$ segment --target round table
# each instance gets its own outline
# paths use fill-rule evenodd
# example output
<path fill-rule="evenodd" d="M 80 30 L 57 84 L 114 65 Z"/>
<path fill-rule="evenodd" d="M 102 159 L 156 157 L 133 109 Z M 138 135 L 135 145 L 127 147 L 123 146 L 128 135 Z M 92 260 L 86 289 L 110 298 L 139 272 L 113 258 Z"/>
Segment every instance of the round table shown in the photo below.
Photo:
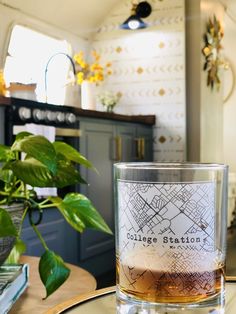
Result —
<path fill-rule="evenodd" d="M 109 314 L 116 314 L 116 302 L 115 287 L 109 287 L 104 289 L 99 290 L 75 297 L 69 300 L 63 302 L 52 308 L 43 314 Z M 224 310 L 225 314 L 236 314 L 236 282 L 226 282 L 226 304 Z M 217 308 L 213 310 L 209 310 L 209 307 L 196 309 L 197 308 L 187 309 L 183 308 L 169 311 L 167 311 L 162 307 L 158 313 L 165 314 L 169 313 L 184 314 L 210 314 L 208 313 L 217 314 L 223 314 L 223 311 Z M 147 313 L 146 311 L 143 313 Z M 130 312 L 133 313 L 133 311 Z"/>
<path fill-rule="evenodd" d="M 57 304 L 62 302 L 75 296 L 93 291 L 96 289 L 96 281 L 94 277 L 87 271 L 77 266 L 71 264 L 65 263 L 71 269 L 71 273 L 68 279 L 55 293 L 50 296 L 45 300 L 41 300 L 46 294 L 45 289 L 42 283 L 38 272 L 38 268 L 39 258 L 31 256 L 22 256 L 20 262 L 25 264 L 29 264 L 29 286 L 23 294 L 17 301 L 13 306 L 9 313 L 10 314 L 27 314 L 32 313 L 37 314 L 41 314 Z"/>

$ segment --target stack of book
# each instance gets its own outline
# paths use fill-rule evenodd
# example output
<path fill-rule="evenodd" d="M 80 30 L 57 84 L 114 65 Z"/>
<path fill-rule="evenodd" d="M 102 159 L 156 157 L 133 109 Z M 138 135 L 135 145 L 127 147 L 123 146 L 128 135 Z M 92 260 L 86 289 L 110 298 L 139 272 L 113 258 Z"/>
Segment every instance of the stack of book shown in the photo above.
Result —
<path fill-rule="evenodd" d="M 12 306 L 24 291 L 28 285 L 29 271 L 29 266 L 26 264 L 22 265 L 4 265 L 0 267 L 0 304 L 1 314 L 5 314 L 9 311 Z"/>

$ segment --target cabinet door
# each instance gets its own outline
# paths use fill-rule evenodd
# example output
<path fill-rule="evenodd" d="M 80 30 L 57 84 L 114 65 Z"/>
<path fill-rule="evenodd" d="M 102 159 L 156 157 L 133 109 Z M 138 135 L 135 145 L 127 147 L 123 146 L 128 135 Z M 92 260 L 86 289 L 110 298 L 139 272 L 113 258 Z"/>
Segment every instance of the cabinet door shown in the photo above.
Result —
<path fill-rule="evenodd" d="M 136 129 L 135 125 L 129 124 L 131 125 L 122 125 L 117 124 L 116 127 L 115 131 L 116 135 L 115 140 L 117 141 L 116 146 L 116 150 L 117 158 L 115 158 L 119 161 L 126 162 L 133 161 L 135 158 L 135 141 Z"/>
<path fill-rule="evenodd" d="M 80 151 L 86 158 L 90 160 L 97 170 L 98 173 L 90 169 L 81 168 L 81 173 L 89 185 L 81 185 L 80 188 L 81 193 L 85 194 L 92 202 L 96 208 L 101 214 L 111 229 L 114 230 L 113 198 L 113 162 L 112 158 L 113 152 L 112 153 L 113 137 L 113 128 L 112 124 L 108 123 L 107 124 L 83 120 L 80 124 L 80 127 L 82 135 L 80 141 Z M 114 248 L 114 237 L 105 233 L 92 230 L 87 230 L 81 234 L 80 251 L 80 260 L 84 260 L 98 255 L 108 251 L 112 250 L 111 260 L 114 262 L 115 257 Z"/>
<path fill-rule="evenodd" d="M 137 159 L 140 161 L 144 161 L 148 162 L 153 161 L 153 133 L 152 128 L 151 126 L 139 125 L 136 130 L 136 149 Z"/>

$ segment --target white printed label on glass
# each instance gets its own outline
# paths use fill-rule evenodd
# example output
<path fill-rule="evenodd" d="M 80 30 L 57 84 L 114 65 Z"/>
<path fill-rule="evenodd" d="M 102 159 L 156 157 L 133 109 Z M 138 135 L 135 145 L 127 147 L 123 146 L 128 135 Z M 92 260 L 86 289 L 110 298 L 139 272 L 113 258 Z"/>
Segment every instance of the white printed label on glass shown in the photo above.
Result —
<path fill-rule="evenodd" d="M 118 251 L 121 262 L 129 265 L 142 266 L 163 270 L 171 270 L 177 272 L 189 270 L 196 271 L 214 269 L 217 254 L 215 246 L 215 182 L 173 183 L 158 183 L 134 182 L 118 180 L 118 227 L 119 246 Z"/>

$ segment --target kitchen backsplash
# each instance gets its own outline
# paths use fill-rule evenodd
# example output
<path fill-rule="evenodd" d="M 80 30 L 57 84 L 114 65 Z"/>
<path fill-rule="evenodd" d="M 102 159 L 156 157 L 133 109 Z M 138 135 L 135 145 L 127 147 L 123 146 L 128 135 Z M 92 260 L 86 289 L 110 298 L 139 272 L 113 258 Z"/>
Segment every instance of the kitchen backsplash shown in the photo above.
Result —
<path fill-rule="evenodd" d="M 132 114 L 155 114 L 157 118 L 153 137 L 154 159 L 158 161 L 184 161 L 186 154 L 186 110 L 185 87 L 185 13 L 184 0 L 155 0 L 149 1 L 152 7 L 152 14 L 144 20 L 150 26 L 142 30 L 120 30 L 119 25 L 130 15 L 131 1 L 124 0 L 112 10 L 107 18 L 101 25 L 93 41 L 92 48 L 97 50 L 101 55 L 103 61 L 112 62 L 113 75 L 108 78 L 100 89 L 113 91 L 122 95 L 119 103 L 115 109 L 115 113 Z"/>

